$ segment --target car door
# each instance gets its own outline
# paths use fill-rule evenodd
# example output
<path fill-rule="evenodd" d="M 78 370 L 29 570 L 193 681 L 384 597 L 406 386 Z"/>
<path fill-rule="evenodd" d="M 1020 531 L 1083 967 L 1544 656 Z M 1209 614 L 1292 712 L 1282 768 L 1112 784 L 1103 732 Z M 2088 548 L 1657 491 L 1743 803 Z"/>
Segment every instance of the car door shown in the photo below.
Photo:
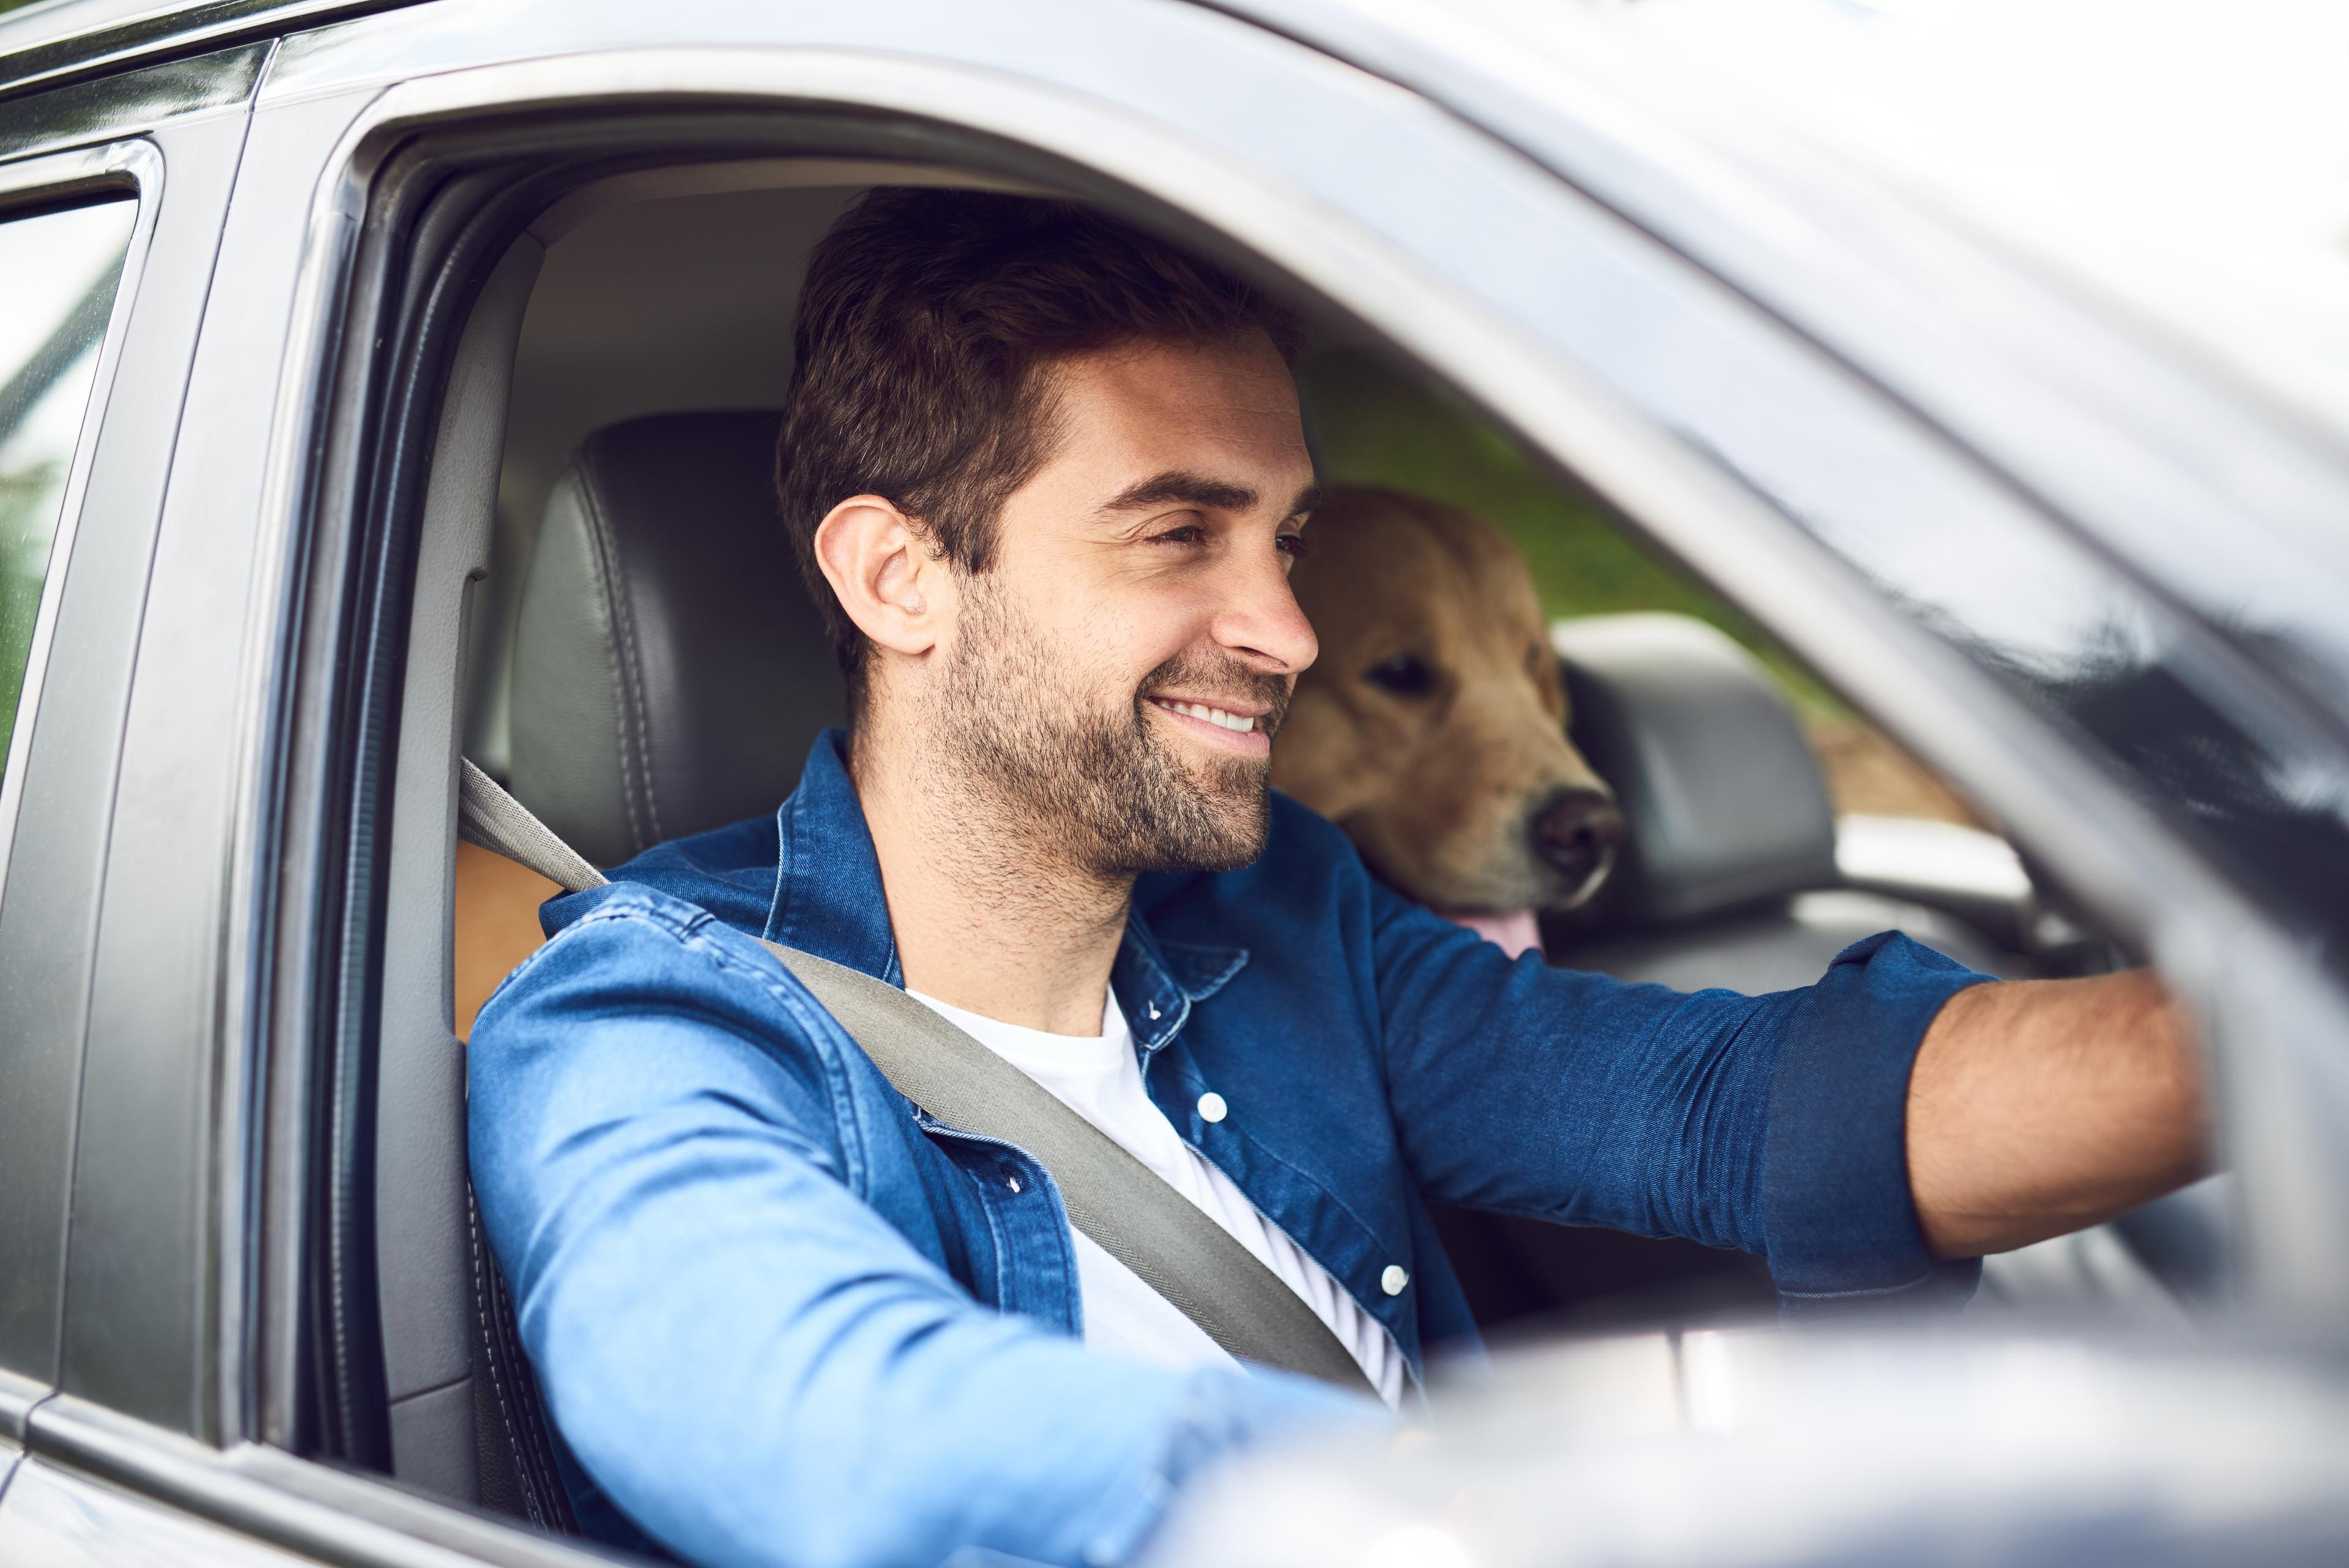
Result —
<path fill-rule="evenodd" d="M 74 1264 L 73 1230 L 93 1217 L 69 1201 L 81 1139 L 124 1088 L 110 1064 L 91 1064 L 92 971 L 142 606 L 194 343 L 263 49 L 249 46 L 0 101 L 0 266 L 8 278 L 6 363 L 0 367 L 0 514 L 6 580 L 0 613 L 0 724 L 7 753 L 0 800 L 0 1145 L 7 1165 L 0 1205 L 0 1558 L 56 1561 L 55 1504 L 83 1486 L 37 1457 L 19 1462 L 36 1408 L 60 1392 L 107 1389 L 104 1358 L 63 1334 L 66 1306 L 91 1286 Z M 150 1162 L 137 1162 L 137 1180 L 177 1180 Z"/>

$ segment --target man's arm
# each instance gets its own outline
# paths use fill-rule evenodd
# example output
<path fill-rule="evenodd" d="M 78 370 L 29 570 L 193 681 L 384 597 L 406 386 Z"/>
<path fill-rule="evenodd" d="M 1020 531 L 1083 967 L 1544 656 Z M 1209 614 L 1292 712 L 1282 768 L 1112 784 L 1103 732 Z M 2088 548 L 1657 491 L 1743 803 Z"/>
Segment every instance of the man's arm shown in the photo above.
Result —
<path fill-rule="evenodd" d="M 2150 971 L 2080 979 L 1979 984 L 1950 997 L 1926 1033 L 1909 1084 L 1906 1131 L 1910 1188 L 1928 1245 L 1940 1258 L 1960 1258 L 2003 1251 L 2103 1221 L 2190 1180 L 2206 1169 L 2207 1144 L 2199 1064 L 2189 1020 Z"/>

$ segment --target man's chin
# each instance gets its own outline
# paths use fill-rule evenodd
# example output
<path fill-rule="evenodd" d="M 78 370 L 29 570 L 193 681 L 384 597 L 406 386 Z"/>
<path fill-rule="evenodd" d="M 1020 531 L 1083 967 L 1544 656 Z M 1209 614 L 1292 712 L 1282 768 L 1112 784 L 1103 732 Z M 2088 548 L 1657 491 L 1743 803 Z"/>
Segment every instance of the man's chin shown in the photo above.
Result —
<path fill-rule="evenodd" d="M 1243 786 L 1195 790 L 1196 810 L 1179 813 L 1181 821 L 1160 821 L 1154 841 L 1132 872 L 1227 872 L 1244 868 L 1261 857 L 1269 832 L 1268 768 L 1257 767 L 1255 779 Z"/>

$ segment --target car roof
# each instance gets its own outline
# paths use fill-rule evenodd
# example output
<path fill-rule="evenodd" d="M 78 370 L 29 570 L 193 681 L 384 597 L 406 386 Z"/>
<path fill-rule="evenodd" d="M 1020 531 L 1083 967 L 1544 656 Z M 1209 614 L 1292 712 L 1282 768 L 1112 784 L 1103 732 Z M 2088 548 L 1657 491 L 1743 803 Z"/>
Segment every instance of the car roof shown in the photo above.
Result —
<path fill-rule="evenodd" d="M 183 0 L 160 5 L 143 0 L 35 0 L 34 4 L 0 15 L 0 96 L 7 96 L 152 60 L 178 57 L 413 3 L 417 0 Z"/>
<path fill-rule="evenodd" d="M 2349 450 L 2349 118 L 2337 113 L 2337 62 L 2349 56 L 2349 8 L 2267 2 L 2185 4 L 2148 13 L 2138 0 L 1956 5 L 1920 0 L 1646 0 L 1638 5 L 1524 0 L 1230 0 L 1221 5 L 1423 89 L 1465 113 L 1502 94 L 1566 107 L 1654 160 L 1661 128 L 1682 155 L 1733 166 L 1739 183 L 1822 212 L 1882 202 L 1918 224 L 1965 229 L 2116 308 Z M 139 0 L 41 0 L 0 17 L 0 93 L 166 51 L 170 54 L 409 4 L 409 0 L 215 0 L 159 5 Z"/>
<path fill-rule="evenodd" d="M 1897 213 L 1913 240 L 1963 234 L 2116 312 L 2349 449 L 2349 118 L 2339 114 L 2338 62 L 2349 57 L 2349 7 L 2197 0 L 2149 8 L 2139 0 L 2013 0 L 1982 5 L 1916 0 L 1641 0 L 1640 5 L 1556 4 L 1549 0 L 1231 0 L 1228 7 L 1414 86 L 1525 146 L 1528 139 L 1504 102 L 1543 102 L 1616 144 L 1585 147 L 1595 168 L 1608 156 L 1745 192 L 1744 221 L 1760 227 L 1794 208 L 1844 237 Z"/>

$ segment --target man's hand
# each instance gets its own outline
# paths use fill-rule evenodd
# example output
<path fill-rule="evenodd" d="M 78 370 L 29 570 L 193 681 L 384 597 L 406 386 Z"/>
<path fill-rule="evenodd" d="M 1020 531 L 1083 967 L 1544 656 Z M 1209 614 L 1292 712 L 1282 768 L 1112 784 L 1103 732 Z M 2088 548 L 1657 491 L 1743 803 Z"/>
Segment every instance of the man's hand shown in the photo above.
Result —
<path fill-rule="evenodd" d="M 2002 1251 L 2103 1221 L 2202 1175 L 2208 1157 L 2199 1063 L 2189 1019 L 2149 971 L 2105 976 L 1974 985 L 1951 998 L 1928 1030 L 1916 1060 L 1907 1101 L 1907 1148 L 1911 1188 L 1926 1241 L 1937 1256 L 1954 1258 Z"/>

